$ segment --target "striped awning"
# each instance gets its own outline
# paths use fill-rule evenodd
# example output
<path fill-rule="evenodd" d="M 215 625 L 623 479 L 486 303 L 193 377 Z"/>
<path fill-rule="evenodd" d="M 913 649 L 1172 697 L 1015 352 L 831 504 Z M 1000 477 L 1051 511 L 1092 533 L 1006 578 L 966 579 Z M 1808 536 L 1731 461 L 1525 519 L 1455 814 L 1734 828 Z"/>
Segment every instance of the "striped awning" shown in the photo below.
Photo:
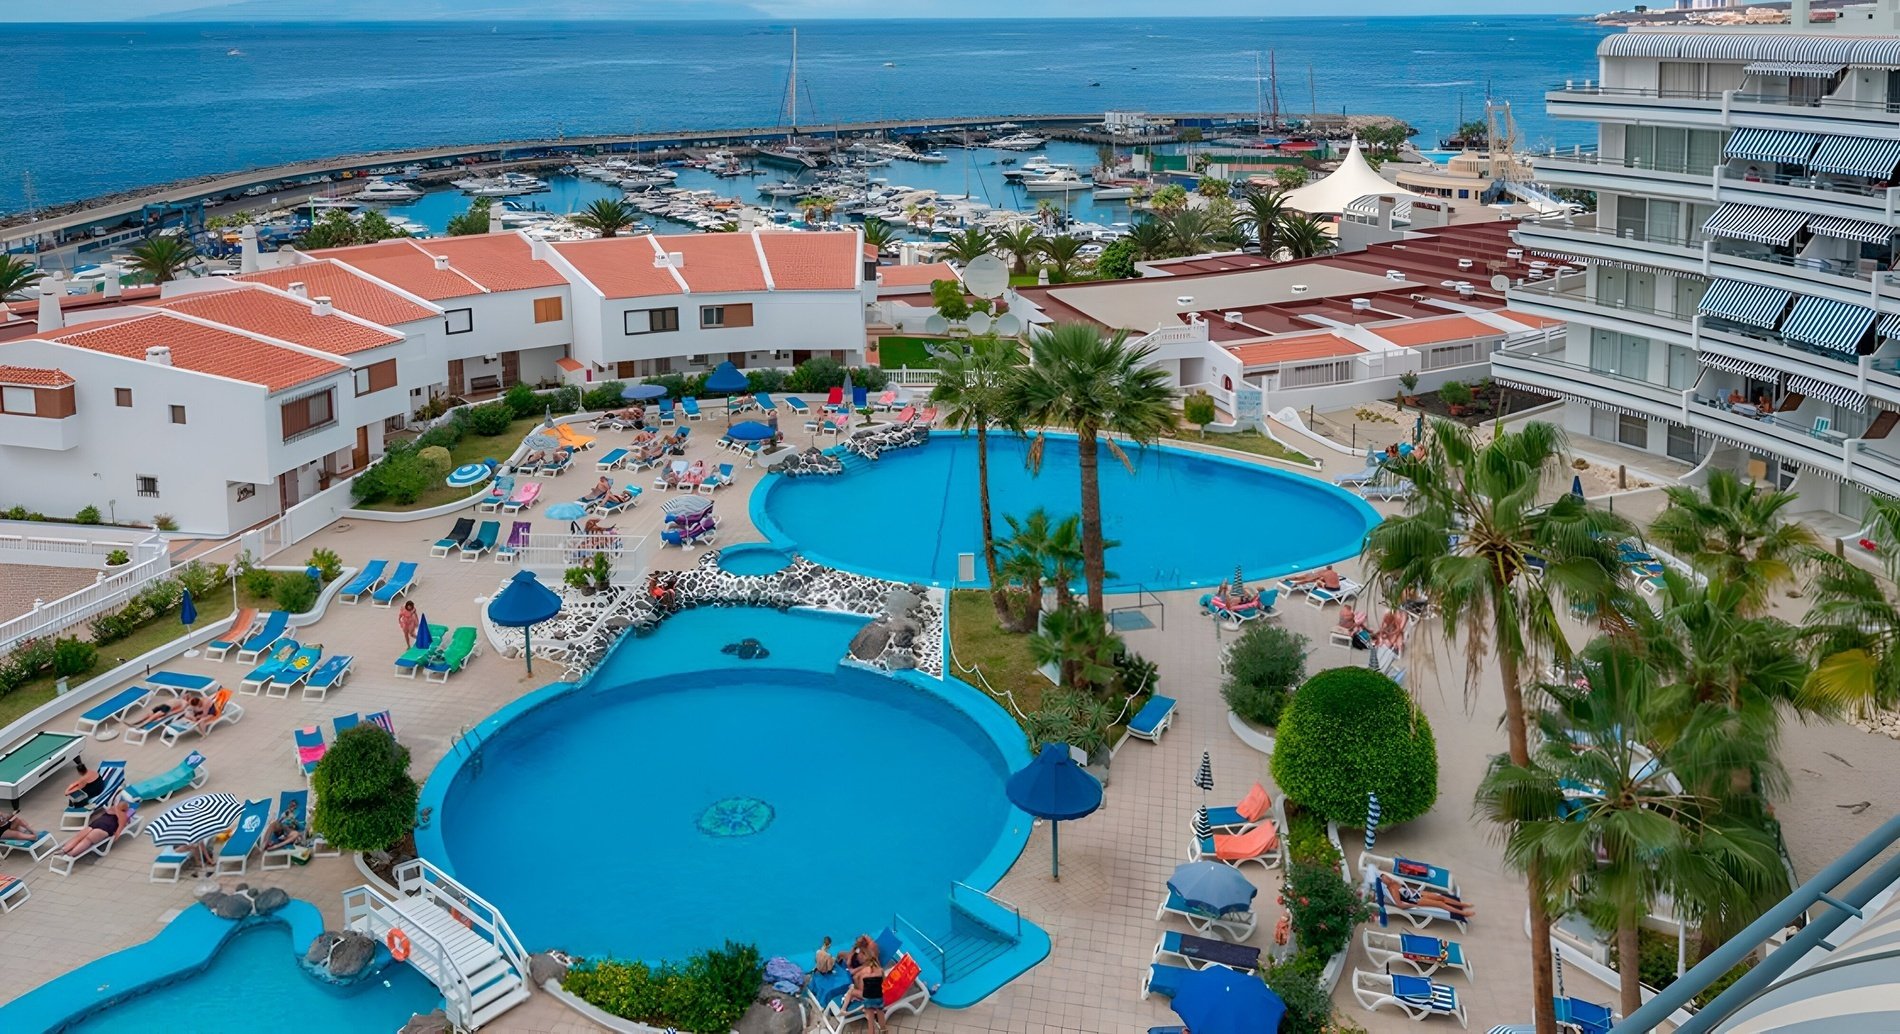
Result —
<path fill-rule="evenodd" d="M 1703 351 L 1699 357 L 1705 366 L 1768 383 L 1779 383 L 1780 372 L 1768 366 L 1719 352 Z"/>
<path fill-rule="evenodd" d="M 1790 375 L 1787 386 L 1789 390 L 1812 398 L 1818 398 L 1835 405 L 1845 406 L 1858 412 L 1866 409 L 1867 400 L 1857 389 L 1800 375 Z"/>
<path fill-rule="evenodd" d="M 1802 213 L 1735 203 L 1724 203 L 1710 216 L 1703 228 L 1708 235 L 1748 241 L 1778 247 L 1785 247 L 1791 243 L 1796 235 L 1810 220 L 1811 216 Z"/>
<path fill-rule="evenodd" d="M 1892 177 L 1900 163 L 1900 140 L 1883 140 L 1855 137 L 1828 136 L 1822 139 L 1807 166 L 1815 172 L 1872 177 L 1882 179 Z"/>
<path fill-rule="evenodd" d="M 1898 231 L 1886 225 L 1838 216 L 1816 216 L 1809 222 L 1809 229 L 1816 234 L 1843 240 L 1871 244 L 1888 244 Z"/>
<path fill-rule="evenodd" d="M 1784 310 L 1793 296 L 1792 292 L 1768 286 L 1718 278 L 1710 282 L 1698 305 L 1699 312 L 1765 329 L 1775 329 Z"/>
<path fill-rule="evenodd" d="M 1879 336 L 1885 338 L 1900 339 L 1900 314 L 1888 314 L 1881 317 L 1877 326 L 1877 332 Z"/>
<path fill-rule="evenodd" d="M 1554 389 L 1549 386 L 1493 374 L 1492 379 L 1495 383 L 1532 394 L 1558 398 L 1564 401 L 1581 405 L 1597 410 L 1607 411 L 1642 419 L 1657 419 L 1654 415 L 1637 409 L 1606 402 L 1599 397 Z"/>
<path fill-rule="evenodd" d="M 1744 61 L 1789 62 L 1849 66 L 1900 68 L 1900 37 L 1834 36 L 1795 33 L 1695 34 L 1668 32 L 1629 32 L 1607 35 L 1598 46 L 1599 57 L 1650 57 L 1704 61 Z"/>
<path fill-rule="evenodd" d="M 1845 69 L 1842 65 L 1831 63 L 1814 63 L 1759 61 L 1744 66 L 1747 74 L 1786 77 L 1815 78 L 1832 78 L 1843 74 Z"/>
<path fill-rule="evenodd" d="M 1724 151 L 1728 157 L 1743 160 L 1801 164 L 1806 163 L 1814 151 L 1819 138 L 1817 134 L 1804 132 L 1741 127 L 1733 132 Z"/>
<path fill-rule="evenodd" d="M 1780 328 L 1780 333 L 1786 338 L 1831 349 L 1852 356 L 1858 354 L 1858 345 L 1866 336 L 1876 317 L 1876 311 L 1862 306 L 1814 296 L 1799 296 Z"/>

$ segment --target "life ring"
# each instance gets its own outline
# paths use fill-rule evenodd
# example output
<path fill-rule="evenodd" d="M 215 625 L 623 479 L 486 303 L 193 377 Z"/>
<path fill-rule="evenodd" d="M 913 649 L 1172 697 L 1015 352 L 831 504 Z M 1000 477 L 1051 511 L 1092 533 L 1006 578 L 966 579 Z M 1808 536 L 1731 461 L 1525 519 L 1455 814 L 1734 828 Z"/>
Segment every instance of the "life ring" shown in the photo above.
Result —
<path fill-rule="evenodd" d="M 472 922 L 469 916 L 450 906 L 449 910 L 451 917 L 466 928 L 472 929 Z"/>
<path fill-rule="evenodd" d="M 399 928 L 391 928 L 384 939 L 393 959 L 400 962 L 405 960 L 409 957 L 411 950 L 411 942 L 407 935 Z"/>

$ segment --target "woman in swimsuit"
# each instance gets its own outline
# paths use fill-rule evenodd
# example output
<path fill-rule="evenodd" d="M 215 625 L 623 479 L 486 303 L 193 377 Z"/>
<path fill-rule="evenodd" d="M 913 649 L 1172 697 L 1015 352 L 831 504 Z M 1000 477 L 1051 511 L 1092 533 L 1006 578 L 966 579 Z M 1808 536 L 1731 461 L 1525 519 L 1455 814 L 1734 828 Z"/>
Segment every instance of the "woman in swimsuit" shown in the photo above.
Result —
<path fill-rule="evenodd" d="M 1388 874 L 1380 873 L 1379 878 L 1388 894 L 1405 906 L 1431 908 L 1442 910 L 1461 920 L 1469 920 L 1475 916 L 1475 908 L 1457 897 L 1433 890 L 1416 887 Z"/>
<path fill-rule="evenodd" d="M 128 726 L 143 726 L 153 724 L 176 716 L 178 711 L 178 704 L 171 702 L 163 702 L 155 705 L 149 709 L 135 715 L 128 715 L 124 720 Z"/>
<path fill-rule="evenodd" d="M 41 834 L 25 820 L 18 812 L 11 815 L 0 821 L 0 838 L 31 840 L 36 840 Z"/>
<path fill-rule="evenodd" d="M 105 777 L 101 772 L 89 769 L 82 759 L 75 757 L 74 764 L 79 776 L 66 787 L 69 804 L 76 806 L 85 806 L 105 791 Z"/>
<path fill-rule="evenodd" d="M 111 840 L 124 830 L 129 820 L 129 806 L 122 799 L 105 808 L 94 809 L 86 826 L 61 846 L 61 855 L 76 858 L 103 842 Z"/>
<path fill-rule="evenodd" d="M 861 948 L 854 948 L 854 961 L 861 964 L 852 966 L 853 984 L 843 1000 L 843 1010 L 848 1011 L 854 1001 L 861 1001 L 868 1034 L 877 1034 L 884 1020 L 883 983 L 884 973 L 876 943 L 866 938 Z"/>

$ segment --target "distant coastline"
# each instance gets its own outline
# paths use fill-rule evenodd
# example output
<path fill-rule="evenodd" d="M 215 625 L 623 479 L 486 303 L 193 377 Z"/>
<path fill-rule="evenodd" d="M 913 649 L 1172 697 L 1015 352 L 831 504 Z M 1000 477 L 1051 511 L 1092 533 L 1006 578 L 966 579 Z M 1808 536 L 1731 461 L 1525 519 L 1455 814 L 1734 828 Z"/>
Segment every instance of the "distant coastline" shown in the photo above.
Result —
<path fill-rule="evenodd" d="M 1785 0 L 1764 0 L 1764 2 L 1735 3 L 1725 7 L 1685 9 L 1668 8 L 1642 11 L 1616 11 L 1599 14 L 1592 19 L 1595 24 L 1606 27 L 1631 27 L 1712 24 L 1736 24 L 1734 17 L 1748 11 L 1783 12 L 1781 20 L 1785 21 L 1789 3 Z M 1838 11 L 1853 4 L 1859 0 L 1812 0 L 1811 9 L 1813 14 L 1826 16 L 1815 20 L 1827 20 L 1838 16 Z M 1753 21 L 1757 24 L 1776 24 L 1772 21 Z"/>

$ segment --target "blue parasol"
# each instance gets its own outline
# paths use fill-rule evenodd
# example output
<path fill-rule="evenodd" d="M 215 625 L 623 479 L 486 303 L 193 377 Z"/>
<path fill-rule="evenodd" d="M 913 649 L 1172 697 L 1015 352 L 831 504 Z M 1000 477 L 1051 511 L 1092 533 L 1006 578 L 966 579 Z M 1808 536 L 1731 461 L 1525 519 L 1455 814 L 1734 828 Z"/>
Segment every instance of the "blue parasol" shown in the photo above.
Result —
<path fill-rule="evenodd" d="M 1258 891 L 1254 885 L 1234 868 L 1215 861 L 1195 861 L 1178 865 L 1168 880 L 1167 887 L 1193 907 L 1217 915 L 1249 909 Z"/>
<path fill-rule="evenodd" d="M 524 633 L 524 652 L 528 673 L 532 675 L 531 626 L 550 620 L 562 610 L 562 600 L 559 595 L 540 583 L 532 571 L 523 570 L 517 573 L 510 582 L 488 605 L 488 618 L 498 626 L 522 628 Z"/>
<path fill-rule="evenodd" d="M 560 444 L 558 440 L 550 435 L 537 433 L 527 436 L 523 441 L 524 446 L 532 450 L 547 450 L 557 448 Z"/>
<path fill-rule="evenodd" d="M 702 514 L 713 507 L 714 501 L 709 497 L 697 495 L 684 495 L 669 499 L 662 507 L 662 512 L 668 517 Z"/>
<path fill-rule="evenodd" d="M 432 635 L 426 613 L 423 613 L 417 630 L 414 647 L 419 650 L 427 650 L 432 644 Z"/>
<path fill-rule="evenodd" d="M 180 605 L 180 622 L 189 629 L 195 623 L 198 617 L 194 599 L 189 589 L 185 589 L 182 594 Z"/>
<path fill-rule="evenodd" d="M 1083 818 L 1099 808 L 1104 797 L 1101 783 L 1073 760 L 1067 743 L 1045 744 L 1029 765 L 1010 776 L 1006 784 L 1007 796 L 1016 806 L 1036 817 L 1050 820 L 1052 824 L 1052 877 L 1059 880 L 1059 821 Z"/>
<path fill-rule="evenodd" d="M 743 391 L 749 387 L 749 380 L 732 362 L 724 361 L 709 375 L 704 387 L 708 391 L 718 393 L 729 393 Z"/>
<path fill-rule="evenodd" d="M 493 468 L 483 461 L 457 466 L 446 478 L 446 482 L 450 487 L 461 488 L 471 487 L 487 480 L 492 474 Z"/>
<path fill-rule="evenodd" d="M 586 514 L 587 510 L 585 504 L 575 501 L 554 504 L 547 508 L 545 514 L 549 519 L 574 521 Z"/>
<path fill-rule="evenodd" d="M 648 401 L 662 398 L 668 394 L 668 390 L 664 385 L 645 383 L 626 385 L 621 392 L 621 397 L 628 401 Z"/>
<path fill-rule="evenodd" d="M 765 441 L 773 439 L 776 435 L 775 430 L 768 425 L 755 420 L 749 420 L 733 424 L 726 434 L 731 438 L 738 441 Z"/>
<path fill-rule="evenodd" d="M 1287 1008 L 1279 997 L 1256 973 L 1238 971 L 1221 966 L 1182 973 L 1170 1005 L 1194 1034 L 1255 1034 L 1266 1031 L 1277 1031 Z"/>

